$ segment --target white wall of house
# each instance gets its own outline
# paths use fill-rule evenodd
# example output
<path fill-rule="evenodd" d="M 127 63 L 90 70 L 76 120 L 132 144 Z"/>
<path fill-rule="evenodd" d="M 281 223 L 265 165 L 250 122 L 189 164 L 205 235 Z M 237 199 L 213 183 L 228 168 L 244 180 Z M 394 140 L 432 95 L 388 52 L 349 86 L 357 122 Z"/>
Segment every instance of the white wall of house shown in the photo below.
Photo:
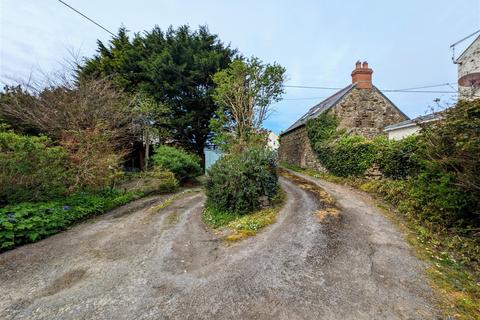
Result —
<path fill-rule="evenodd" d="M 480 37 L 477 37 L 474 41 L 459 57 L 456 61 L 458 68 L 458 78 L 460 79 L 463 77 L 467 77 L 470 79 L 465 83 L 459 84 L 459 99 L 466 100 L 470 100 L 479 97 L 480 91 L 480 87 L 479 78 L 478 74 L 480 73 Z M 475 79 L 474 83 L 470 82 Z"/>
<path fill-rule="evenodd" d="M 279 147 L 279 138 L 275 133 L 271 132 L 270 132 L 268 136 L 267 146 L 271 148 L 270 149 L 274 151 L 278 149 Z"/>
<path fill-rule="evenodd" d="M 414 135 L 418 133 L 420 131 L 420 127 L 418 125 L 414 124 L 406 127 L 402 127 L 394 129 L 387 131 L 388 137 L 391 140 L 400 140 L 408 136 Z"/>

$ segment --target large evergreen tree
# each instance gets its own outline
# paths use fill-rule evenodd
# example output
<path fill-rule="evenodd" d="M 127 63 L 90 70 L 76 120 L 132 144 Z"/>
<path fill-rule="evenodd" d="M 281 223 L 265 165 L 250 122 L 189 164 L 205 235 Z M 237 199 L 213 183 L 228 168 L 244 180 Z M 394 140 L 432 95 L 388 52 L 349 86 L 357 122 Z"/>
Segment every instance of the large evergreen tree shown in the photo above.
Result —
<path fill-rule="evenodd" d="M 147 94 L 163 105 L 168 106 L 168 130 L 175 141 L 184 147 L 201 154 L 205 144 L 210 135 L 209 122 L 214 114 L 216 108 L 211 96 L 214 86 L 212 76 L 218 71 L 227 67 L 236 53 L 230 46 L 221 42 L 217 35 L 211 34 L 206 26 L 202 26 L 194 32 L 187 26 L 182 26 L 176 29 L 171 27 L 164 33 L 158 26 L 149 32 L 135 34 L 130 40 L 124 27 L 120 29 L 117 36 L 110 40 L 108 46 L 98 40 L 97 54 L 93 58 L 87 59 L 79 69 L 79 80 L 90 77 L 109 77 L 119 86 L 129 92 Z"/>

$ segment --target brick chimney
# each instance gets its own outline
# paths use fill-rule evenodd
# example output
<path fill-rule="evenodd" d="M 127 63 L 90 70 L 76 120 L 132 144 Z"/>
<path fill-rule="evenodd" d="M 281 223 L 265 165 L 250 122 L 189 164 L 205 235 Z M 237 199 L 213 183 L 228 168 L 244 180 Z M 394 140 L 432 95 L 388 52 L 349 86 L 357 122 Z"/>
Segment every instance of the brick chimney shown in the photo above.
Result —
<path fill-rule="evenodd" d="M 372 75 L 373 71 L 372 69 L 368 67 L 368 62 L 364 60 L 363 64 L 359 61 L 357 61 L 356 64 L 355 68 L 352 72 L 351 74 L 352 78 L 352 83 L 355 84 L 356 82 L 358 90 L 359 89 L 371 89 L 372 87 Z"/>

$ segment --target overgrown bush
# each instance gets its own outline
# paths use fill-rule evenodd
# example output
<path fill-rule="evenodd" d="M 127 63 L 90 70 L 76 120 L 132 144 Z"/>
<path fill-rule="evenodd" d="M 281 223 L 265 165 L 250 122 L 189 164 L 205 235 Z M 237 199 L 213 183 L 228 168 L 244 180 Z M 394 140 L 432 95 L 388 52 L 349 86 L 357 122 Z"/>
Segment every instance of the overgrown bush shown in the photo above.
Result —
<path fill-rule="evenodd" d="M 202 174 L 203 171 L 200 165 L 200 160 L 198 156 L 189 153 L 181 149 L 163 145 L 156 148 L 152 158 L 154 165 L 171 172 L 175 175 L 175 178 L 182 182 L 192 179 Z"/>
<path fill-rule="evenodd" d="M 0 252 L 26 243 L 34 242 L 66 229 L 75 222 L 97 214 L 105 212 L 116 207 L 124 204 L 141 195 L 133 192 L 124 193 L 113 189 L 109 189 L 95 194 L 90 194 L 82 192 L 76 193 L 65 198 L 44 202 L 27 202 L 16 204 L 8 205 L 0 209 Z"/>
<path fill-rule="evenodd" d="M 358 176 L 363 174 L 374 162 L 376 154 L 375 144 L 363 137 L 358 135 L 350 135 L 346 134 L 342 131 L 337 131 L 338 119 L 331 115 L 327 114 L 323 114 L 318 117 L 307 122 L 307 132 L 312 148 L 315 152 L 319 160 L 328 171 L 335 175 L 344 177 L 349 176 Z"/>
<path fill-rule="evenodd" d="M 33 81 L 25 85 L 11 86 L 6 86 L 0 94 L 0 115 L 16 131 L 22 130 L 46 135 L 55 141 L 59 141 L 66 131 L 79 131 L 102 127 L 111 132 L 115 131 L 115 135 L 110 143 L 116 146 L 121 145 L 132 136 L 132 121 L 133 117 L 132 98 L 126 95 L 107 79 L 86 79 L 77 83 L 67 80 L 68 74 L 58 77 L 48 78 L 43 82 L 37 82 Z"/>
<path fill-rule="evenodd" d="M 421 143 L 417 136 L 410 136 L 397 141 L 393 140 L 389 140 L 383 137 L 378 138 L 374 140 L 378 152 L 376 158 L 376 162 L 384 176 L 395 179 L 398 179 L 416 176 L 421 168 L 421 158 L 419 153 L 421 152 Z"/>
<path fill-rule="evenodd" d="M 64 132 L 63 136 L 60 142 L 63 147 L 68 153 L 69 166 L 73 179 L 70 190 L 94 190 L 101 189 L 108 186 L 112 186 L 116 178 L 121 174 L 119 169 L 122 156 L 121 150 L 116 150 L 112 144 L 114 132 L 100 126 L 82 130 L 73 130 Z"/>
<path fill-rule="evenodd" d="M 135 192 L 141 192 L 142 194 L 165 193 L 172 192 L 176 190 L 178 186 L 178 181 L 172 172 L 160 169 L 161 168 L 153 168 L 152 170 L 131 174 L 125 177 L 124 182 L 118 187 L 124 190 Z"/>
<path fill-rule="evenodd" d="M 336 130 L 338 122 L 333 116 L 326 114 L 307 122 L 307 131 L 312 146 L 323 166 L 334 175 L 343 177 L 363 175 L 367 169 L 376 163 L 385 177 L 393 180 L 380 189 L 386 198 L 394 203 L 403 211 L 422 219 L 445 227 L 473 225 L 478 227 L 480 219 L 480 167 L 479 157 L 480 151 L 480 100 L 467 102 L 462 100 L 455 106 L 442 113 L 442 119 L 424 126 L 418 136 L 411 136 L 398 141 L 392 141 L 381 137 L 371 140 L 358 136 L 346 134 Z M 397 191 L 385 192 L 390 189 Z"/>
<path fill-rule="evenodd" d="M 57 146 L 53 146 L 51 141 L 46 137 L 39 137 L 19 135 L 12 132 L 0 132 L 0 204 L 28 201 L 34 201 L 43 200 L 60 196 L 65 194 L 71 181 L 69 173 L 67 169 L 67 152 L 62 148 Z"/>
<path fill-rule="evenodd" d="M 429 165 L 429 168 L 433 168 L 440 173 L 449 176 L 451 180 L 451 184 L 464 194 L 468 203 L 465 207 L 463 217 L 468 216 L 470 220 L 475 220 L 480 226 L 480 129 L 480 99 L 472 101 L 459 101 L 455 106 L 448 109 L 441 114 L 442 120 L 431 123 L 424 127 L 420 136 L 420 141 L 425 145 L 424 156 Z"/>
<path fill-rule="evenodd" d="M 208 172 L 208 178 L 206 186 L 207 206 L 225 212 L 229 212 L 235 214 L 245 214 L 254 211 L 260 207 L 262 198 L 270 200 L 277 194 L 278 186 L 278 177 L 276 171 L 276 162 L 274 153 L 265 148 L 257 147 L 251 147 L 240 153 L 235 153 L 224 156 L 213 165 Z"/>
<path fill-rule="evenodd" d="M 318 149 L 327 144 L 334 138 L 337 136 L 337 127 L 339 123 L 339 119 L 327 113 L 324 113 L 316 118 L 308 120 L 306 124 L 307 132 L 311 145 L 314 150 Z"/>
<path fill-rule="evenodd" d="M 318 157 L 320 161 L 329 171 L 335 175 L 343 177 L 352 176 L 358 176 L 364 174 L 367 169 L 371 167 L 374 162 L 376 155 L 376 149 L 374 144 L 361 136 L 355 135 L 342 135 L 321 148 L 317 149 Z"/>

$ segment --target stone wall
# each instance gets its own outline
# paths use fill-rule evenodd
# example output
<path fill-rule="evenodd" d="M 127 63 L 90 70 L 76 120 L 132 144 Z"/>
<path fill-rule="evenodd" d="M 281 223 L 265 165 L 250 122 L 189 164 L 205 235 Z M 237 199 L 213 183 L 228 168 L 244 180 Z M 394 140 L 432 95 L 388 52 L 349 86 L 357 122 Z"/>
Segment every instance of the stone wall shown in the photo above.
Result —
<path fill-rule="evenodd" d="M 385 126 L 397 123 L 407 119 L 400 111 L 393 106 L 391 102 L 382 95 L 376 88 L 368 89 L 360 89 L 354 88 L 335 106 L 328 112 L 336 117 L 340 120 L 339 129 L 345 129 L 349 133 L 359 134 L 371 139 L 379 135 L 384 134 L 383 130 Z"/>
<path fill-rule="evenodd" d="M 280 136 L 280 146 L 278 152 L 279 161 L 298 166 L 302 168 L 310 168 L 322 171 L 326 171 L 325 170 L 318 160 L 310 144 L 305 126 L 302 126 L 284 135 Z"/>
<path fill-rule="evenodd" d="M 379 135 L 385 134 L 383 130 L 385 126 L 397 123 L 408 119 L 397 108 L 374 87 L 371 89 L 360 89 L 354 88 L 328 112 L 336 117 L 340 120 L 339 129 L 345 129 L 348 133 L 359 134 L 371 139 Z M 309 168 L 326 171 L 320 163 L 311 147 L 306 128 L 307 127 L 303 126 L 285 134 L 280 137 L 280 147 L 278 153 L 279 160 L 291 164 L 304 168 Z"/>

